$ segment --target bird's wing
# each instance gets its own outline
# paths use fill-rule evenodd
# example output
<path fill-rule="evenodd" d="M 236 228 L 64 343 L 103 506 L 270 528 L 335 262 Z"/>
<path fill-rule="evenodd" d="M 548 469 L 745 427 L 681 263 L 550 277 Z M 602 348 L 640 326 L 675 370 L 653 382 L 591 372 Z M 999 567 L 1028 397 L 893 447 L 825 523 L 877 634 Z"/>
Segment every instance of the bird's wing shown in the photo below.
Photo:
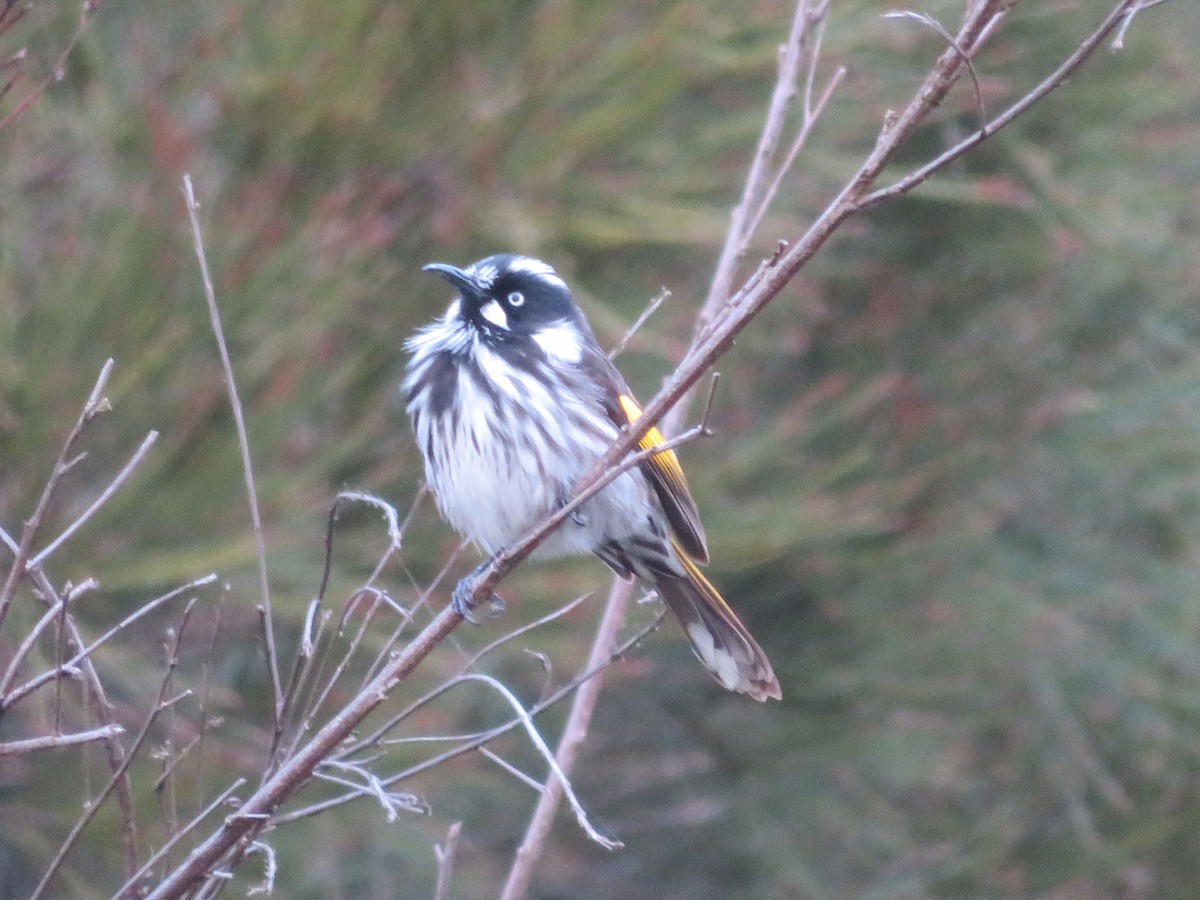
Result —
<path fill-rule="evenodd" d="M 696 504 L 692 497 L 682 468 L 674 451 L 667 448 L 648 457 L 639 465 L 656 492 L 678 546 L 694 561 L 706 564 L 709 560 L 705 533 Z M 605 409 L 611 419 L 620 429 L 641 418 L 642 410 L 623 378 L 603 353 L 591 363 L 602 371 L 598 373 L 606 387 Z M 662 446 L 666 441 L 658 428 L 650 428 L 637 444 L 637 450 L 641 452 Z"/>

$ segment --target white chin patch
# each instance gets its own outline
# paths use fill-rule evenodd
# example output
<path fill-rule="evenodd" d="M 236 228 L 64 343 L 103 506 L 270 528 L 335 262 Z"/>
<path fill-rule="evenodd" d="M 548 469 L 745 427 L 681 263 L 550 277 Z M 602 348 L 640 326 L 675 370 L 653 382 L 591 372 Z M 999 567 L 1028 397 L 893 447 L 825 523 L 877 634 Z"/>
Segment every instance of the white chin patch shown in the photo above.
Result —
<path fill-rule="evenodd" d="M 508 319 L 507 314 L 497 300 L 490 300 L 480 308 L 480 315 L 489 322 L 498 327 L 507 330 L 508 328 Z"/>

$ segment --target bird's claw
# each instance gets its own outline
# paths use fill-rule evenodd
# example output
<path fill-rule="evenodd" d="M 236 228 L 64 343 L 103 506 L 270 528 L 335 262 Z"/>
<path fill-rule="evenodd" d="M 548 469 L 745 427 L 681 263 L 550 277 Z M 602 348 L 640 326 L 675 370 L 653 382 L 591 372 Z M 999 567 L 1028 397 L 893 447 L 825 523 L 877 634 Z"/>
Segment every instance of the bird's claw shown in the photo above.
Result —
<path fill-rule="evenodd" d="M 476 615 L 479 606 L 485 604 L 477 604 L 474 598 L 475 582 L 478 570 L 460 580 L 453 591 L 451 597 L 452 610 L 472 625 L 482 625 L 486 619 L 494 619 L 500 617 L 505 612 L 505 603 L 499 596 L 493 593 L 486 602 L 486 610 L 481 618 Z"/>
<path fill-rule="evenodd" d="M 579 507 L 569 513 L 569 517 L 574 524 L 579 527 L 587 527 L 588 523 L 588 517 Z M 571 493 L 564 489 L 559 492 L 557 498 L 556 509 L 561 509 L 567 505 L 571 499 Z"/>

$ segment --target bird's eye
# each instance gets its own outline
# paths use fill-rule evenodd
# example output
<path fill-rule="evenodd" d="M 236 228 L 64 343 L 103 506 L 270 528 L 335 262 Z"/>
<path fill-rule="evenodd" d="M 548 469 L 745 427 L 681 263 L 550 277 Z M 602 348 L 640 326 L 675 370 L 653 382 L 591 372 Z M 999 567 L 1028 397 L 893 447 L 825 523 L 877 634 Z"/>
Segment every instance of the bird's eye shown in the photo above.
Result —
<path fill-rule="evenodd" d="M 519 292 L 513 292 L 508 294 L 507 299 L 507 303 L 512 307 L 521 307 L 525 302 L 525 296 Z"/>

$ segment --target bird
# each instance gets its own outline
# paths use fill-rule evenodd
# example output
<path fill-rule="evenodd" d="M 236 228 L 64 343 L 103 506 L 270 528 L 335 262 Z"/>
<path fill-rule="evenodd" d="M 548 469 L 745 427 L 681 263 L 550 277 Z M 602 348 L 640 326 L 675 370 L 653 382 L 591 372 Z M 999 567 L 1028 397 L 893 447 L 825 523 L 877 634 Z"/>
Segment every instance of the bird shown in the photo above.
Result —
<path fill-rule="evenodd" d="M 463 268 L 435 262 L 422 268 L 452 284 L 456 294 L 444 314 L 416 332 L 404 345 L 409 356 L 402 386 L 407 411 L 424 466 L 425 478 L 444 520 L 491 558 L 522 537 L 534 524 L 570 501 L 575 485 L 642 411 L 625 380 L 604 352 L 566 282 L 549 263 L 529 256 L 505 253 L 485 257 Z M 706 535 L 676 453 L 666 446 L 623 473 L 576 509 L 531 555 L 542 558 L 593 553 L 620 576 L 648 582 L 678 620 L 697 658 L 723 687 L 761 701 L 781 698 L 781 688 L 766 654 L 699 567 L 710 560 Z M 650 428 L 638 447 L 649 452 L 665 443 L 660 431 Z M 454 608 L 469 619 L 469 609 Z"/>

